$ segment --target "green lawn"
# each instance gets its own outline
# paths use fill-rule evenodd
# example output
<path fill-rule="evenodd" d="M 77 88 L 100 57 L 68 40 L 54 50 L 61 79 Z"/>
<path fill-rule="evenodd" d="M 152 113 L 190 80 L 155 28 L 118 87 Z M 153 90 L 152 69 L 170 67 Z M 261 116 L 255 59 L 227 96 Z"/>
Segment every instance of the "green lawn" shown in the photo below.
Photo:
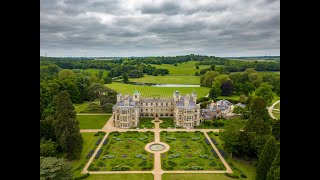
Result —
<path fill-rule="evenodd" d="M 149 173 L 145 174 L 91 174 L 86 180 L 119 180 L 152 180 L 154 179 L 153 174 Z"/>
<path fill-rule="evenodd" d="M 177 66 L 175 66 L 172 64 L 153 65 L 151 66 L 155 66 L 158 70 L 159 68 L 164 69 L 168 69 L 170 75 L 189 75 L 194 76 L 196 71 L 199 72 L 203 69 L 210 67 L 210 65 L 199 65 L 199 69 L 197 70 L 195 65 L 196 63 L 196 61 L 187 61 L 189 62 L 178 63 Z"/>
<path fill-rule="evenodd" d="M 206 96 L 209 92 L 211 88 L 203 87 L 162 87 L 146 86 L 127 84 L 123 84 L 114 82 L 110 84 L 105 84 L 105 86 L 110 88 L 118 92 L 121 92 L 123 95 L 126 94 L 132 95 L 135 90 L 136 90 L 140 91 L 141 95 L 141 97 L 159 97 L 164 98 L 164 97 L 168 98 L 172 97 L 174 92 L 178 89 L 182 96 L 184 96 L 187 94 L 191 94 L 192 90 L 196 92 L 198 97 L 202 97 Z"/>
<path fill-rule="evenodd" d="M 197 167 L 201 170 L 225 170 L 225 168 L 218 156 L 210 144 L 206 144 L 204 140 L 205 136 L 202 132 L 169 132 L 163 131 L 160 133 L 161 141 L 166 143 L 170 145 L 170 149 L 167 153 L 162 153 L 161 156 L 162 169 L 167 170 L 191 170 Z"/>
<path fill-rule="evenodd" d="M 233 95 L 231 96 L 219 96 L 216 98 L 223 99 L 228 99 L 239 100 L 240 95 Z"/>
<path fill-rule="evenodd" d="M 99 72 L 99 69 L 86 69 L 86 71 L 92 73 L 90 74 L 94 75 Z M 104 70 L 103 77 L 104 77 L 108 76 L 108 72 L 110 71 Z"/>
<path fill-rule="evenodd" d="M 130 78 L 129 81 L 134 82 L 152 83 L 165 84 L 190 84 L 199 85 L 200 83 L 200 76 L 188 75 L 190 76 L 182 76 L 172 75 L 160 76 L 144 75 L 144 77 L 138 78 Z"/>
<path fill-rule="evenodd" d="M 146 132 L 129 131 L 121 133 L 117 132 L 111 132 L 108 137 L 108 143 L 102 146 L 100 150 L 102 150 L 101 155 L 95 158 L 88 168 L 89 171 L 103 171 L 136 170 L 149 170 L 153 169 L 153 154 L 146 152 L 144 148 L 147 143 L 154 141 L 154 133 L 150 131 Z"/>
<path fill-rule="evenodd" d="M 160 123 L 160 128 L 169 128 L 167 127 L 174 128 L 175 126 L 174 119 L 172 118 L 161 118 L 159 119 L 163 121 L 164 122 Z"/>
<path fill-rule="evenodd" d="M 75 108 L 75 110 L 78 114 L 79 113 L 83 110 L 87 108 L 90 102 L 86 101 L 82 102 L 84 103 L 78 104 L 74 104 Z"/>
<path fill-rule="evenodd" d="M 274 109 L 279 109 L 280 111 L 280 102 L 278 103 L 274 106 Z"/>
<path fill-rule="evenodd" d="M 280 111 L 273 110 L 272 112 L 275 118 L 280 119 Z"/>
<path fill-rule="evenodd" d="M 187 173 L 183 174 L 171 174 L 165 173 L 163 174 L 162 175 L 162 180 L 195 180 L 195 179 L 198 180 L 234 180 L 234 178 L 228 177 L 226 175 L 222 174 L 191 174 Z M 247 180 L 254 180 L 252 179 L 248 179 L 247 177 Z"/>
<path fill-rule="evenodd" d="M 79 120 L 80 125 L 80 129 L 99 129 L 103 128 L 103 127 L 107 121 L 111 116 L 112 115 L 77 115 L 77 119 Z"/>
<path fill-rule="evenodd" d="M 79 160 L 70 161 L 70 162 L 72 166 L 72 170 L 75 177 L 78 176 L 82 175 L 80 174 L 86 163 L 87 163 L 88 159 L 86 159 L 86 157 L 90 150 L 95 150 L 96 148 L 95 144 L 99 137 L 104 137 L 102 136 L 95 136 L 93 135 L 97 133 L 81 133 L 81 134 L 83 138 L 83 147 L 81 156 Z"/>
<path fill-rule="evenodd" d="M 155 119 L 153 118 L 139 118 L 139 128 L 143 128 L 152 129 L 154 128 L 154 123 L 150 122 Z"/>

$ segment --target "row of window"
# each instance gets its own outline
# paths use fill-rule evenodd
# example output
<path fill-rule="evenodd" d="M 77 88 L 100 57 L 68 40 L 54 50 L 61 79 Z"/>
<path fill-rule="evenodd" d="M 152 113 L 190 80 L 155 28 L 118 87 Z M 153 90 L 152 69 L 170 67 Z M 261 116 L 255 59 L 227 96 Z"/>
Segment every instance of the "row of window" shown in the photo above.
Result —
<path fill-rule="evenodd" d="M 142 103 L 139 105 L 144 106 L 170 106 L 173 104 L 171 103 Z"/>
<path fill-rule="evenodd" d="M 140 110 L 141 113 L 146 112 L 167 112 L 170 110 L 166 109 L 140 109 L 141 111 Z"/>

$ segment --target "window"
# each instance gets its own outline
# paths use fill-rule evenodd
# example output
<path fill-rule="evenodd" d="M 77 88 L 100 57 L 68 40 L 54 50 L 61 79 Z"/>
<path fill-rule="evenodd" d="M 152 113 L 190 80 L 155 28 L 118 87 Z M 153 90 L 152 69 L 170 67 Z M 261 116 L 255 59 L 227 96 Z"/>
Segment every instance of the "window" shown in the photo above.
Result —
<path fill-rule="evenodd" d="M 121 114 L 127 114 L 127 111 L 121 111 Z"/>
<path fill-rule="evenodd" d="M 135 95 L 135 98 L 137 98 L 137 95 Z"/>
<path fill-rule="evenodd" d="M 141 112 L 143 112 L 143 109 L 141 109 Z"/>

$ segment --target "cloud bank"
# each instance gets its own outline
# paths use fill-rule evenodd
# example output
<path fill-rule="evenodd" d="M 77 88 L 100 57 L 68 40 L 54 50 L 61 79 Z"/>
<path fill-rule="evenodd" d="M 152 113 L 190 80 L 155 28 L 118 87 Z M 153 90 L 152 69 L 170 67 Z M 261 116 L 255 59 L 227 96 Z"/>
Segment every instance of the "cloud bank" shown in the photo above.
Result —
<path fill-rule="evenodd" d="M 271 55 L 280 55 L 280 1 L 274 0 L 150 0 L 40 0 L 40 55 L 57 56 L 165 56 L 188 54 L 200 54 L 205 55 L 228 56 Z"/>

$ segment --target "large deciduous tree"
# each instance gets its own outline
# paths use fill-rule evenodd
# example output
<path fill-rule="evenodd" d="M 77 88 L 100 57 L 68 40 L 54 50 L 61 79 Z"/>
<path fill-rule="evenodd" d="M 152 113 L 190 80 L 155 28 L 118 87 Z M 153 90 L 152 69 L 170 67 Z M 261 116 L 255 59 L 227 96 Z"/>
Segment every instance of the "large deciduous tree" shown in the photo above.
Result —
<path fill-rule="evenodd" d="M 256 172 L 256 180 L 266 180 L 267 176 L 267 174 L 276 155 L 278 150 L 277 142 L 273 136 L 270 136 L 270 137 L 267 141 L 259 157 Z"/>
<path fill-rule="evenodd" d="M 56 137 L 58 145 L 61 147 L 62 151 L 67 153 L 67 158 L 70 159 L 75 159 L 80 157 L 82 150 L 82 145 L 83 141 L 82 137 L 80 133 L 79 122 L 76 118 L 76 113 L 74 109 L 75 109 L 69 97 L 69 95 L 66 91 L 62 91 L 57 95 L 56 114 L 56 118 L 54 122 L 54 130 Z"/>
<path fill-rule="evenodd" d="M 71 168 L 72 168 L 68 163 L 67 161 L 61 158 L 51 157 L 41 157 L 40 155 L 40 180 L 53 180 L 58 179 L 71 180 L 72 178 L 72 173 Z"/>
<path fill-rule="evenodd" d="M 211 87 L 214 79 L 216 77 L 220 74 L 219 73 L 215 71 L 208 71 L 204 74 L 204 78 L 199 80 L 202 80 L 201 84 L 204 86 L 209 87 Z"/>
<path fill-rule="evenodd" d="M 262 83 L 255 91 L 255 95 L 258 96 L 262 97 L 267 104 L 270 104 L 272 101 L 274 97 L 274 93 L 272 91 L 272 86 L 267 83 Z"/>
<path fill-rule="evenodd" d="M 207 96 L 211 99 L 217 98 L 217 94 L 214 88 L 211 88 L 210 93 L 209 91 L 209 96 Z"/>
<path fill-rule="evenodd" d="M 123 75 L 123 83 L 128 83 L 129 81 L 128 75 L 129 74 L 125 73 Z"/>

